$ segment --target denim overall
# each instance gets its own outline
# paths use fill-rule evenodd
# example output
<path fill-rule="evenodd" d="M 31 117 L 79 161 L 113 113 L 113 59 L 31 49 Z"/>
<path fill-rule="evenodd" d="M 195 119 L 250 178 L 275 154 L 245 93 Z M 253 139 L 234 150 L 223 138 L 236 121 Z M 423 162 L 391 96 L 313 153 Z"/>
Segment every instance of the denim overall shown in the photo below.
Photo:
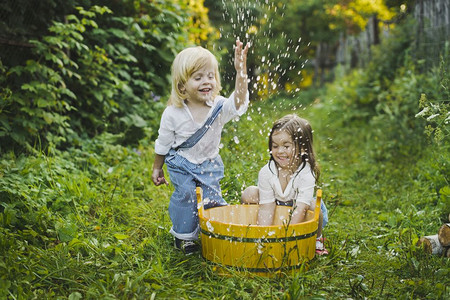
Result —
<path fill-rule="evenodd" d="M 192 163 L 177 153 L 177 150 L 181 148 L 189 148 L 195 145 L 203 136 L 220 113 L 223 105 L 223 100 L 214 109 L 211 115 L 200 129 L 178 147 L 169 151 L 165 158 L 165 162 L 169 173 L 170 179 L 175 188 L 170 200 L 169 207 L 169 213 L 172 223 L 171 233 L 176 237 L 183 240 L 194 240 L 198 239 L 198 215 L 196 195 L 195 191 L 197 186 L 202 188 L 205 209 L 228 204 L 222 197 L 220 185 L 220 181 L 224 176 L 224 168 L 222 160 L 219 154 L 215 159 L 209 159 L 200 164 L 196 164 Z"/>

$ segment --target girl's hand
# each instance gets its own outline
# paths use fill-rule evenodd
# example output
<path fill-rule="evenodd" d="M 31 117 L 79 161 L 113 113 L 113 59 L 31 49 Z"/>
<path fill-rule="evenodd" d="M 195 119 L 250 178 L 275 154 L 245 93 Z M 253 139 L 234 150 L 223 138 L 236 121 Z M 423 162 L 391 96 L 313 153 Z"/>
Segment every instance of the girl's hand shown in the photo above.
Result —
<path fill-rule="evenodd" d="M 275 201 L 271 203 L 259 204 L 258 210 L 257 225 L 268 226 L 272 225 L 273 224 L 276 207 Z"/>
<path fill-rule="evenodd" d="M 163 169 L 154 169 L 152 175 L 152 180 L 155 185 L 158 186 L 162 184 L 166 184 L 167 185 L 169 184 L 165 178 Z"/>
<path fill-rule="evenodd" d="M 243 49 L 243 43 L 238 39 L 236 40 L 235 57 L 235 68 L 237 72 L 237 76 L 243 77 L 247 77 L 247 64 L 246 66 L 247 56 L 248 50 L 250 46 L 248 42 Z"/>
<path fill-rule="evenodd" d="M 306 221 L 306 219 L 307 213 L 310 207 L 307 204 L 303 203 L 297 203 L 293 213 L 292 212 L 291 220 L 291 224 L 295 224 L 300 223 Z"/>

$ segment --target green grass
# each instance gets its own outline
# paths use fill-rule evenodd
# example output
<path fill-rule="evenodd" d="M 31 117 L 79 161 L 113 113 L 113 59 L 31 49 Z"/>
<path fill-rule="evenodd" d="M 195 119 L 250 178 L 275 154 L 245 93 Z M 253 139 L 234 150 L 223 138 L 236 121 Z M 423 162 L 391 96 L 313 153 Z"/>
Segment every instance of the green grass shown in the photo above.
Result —
<path fill-rule="evenodd" d="M 446 207 L 437 201 L 428 181 L 424 179 L 410 157 L 395 156 L 395 159 L 374 163 L 373 152 L 379 146 L 376 141 L 370 141 L 367 137 L 371 135 L 371 127 L 362 123 L 345 124 L 337 116 L 330 116 L 330 105 L 323 103 L 327 99 L 318 98 L 311 104 L 305 103 L 301 106 L 308 109 L 294 109 L 299 103 L 285 102 L 286 110 L 276 111 L 271 109 L 281 104 L 263 104 L 265 115 L 253 117 L 251 121 L 244 120 L 236 125 L 235 133 L 240 141 L 249 141 L 238 145 L 240 149 L 255 149 L 263 152 L 262 161 L 254 161 L 244 168 L 245 175 L 237 185 L 244 185 L 256 178 L 257 172 L 267 158 L 267 133 L 271 123 L 281 116 L 292 111 L 291 106 L 299 115 L 311 121 L 315 134 L 315 142 L 322 173 L 321 184 L 330 213 L 330 222 L 324 232 L 332 252 L 328 257 L 316 259 L 309 273 L 317 275 L 320 280 L 317 284 L 307 289 L 303 295 L 323 295 L 327 298 L 342 298 L 346 297 L 361 298 L 445 298 L 449 296 L 450 271 L 448 259 L 424 255 L 415 245 L 419 236 L 436 234 L 438 229 L 444 220 L 440 218 L 445 212 Z M 242 153 L 236 145 L 236 149 L 228 148 L 231 159 L 225 158 L 225 164 L 233 166 L 229 172 L 233 175 L 240 160 L 245 160 L 245 154 L 237 157 L 231 153 Z M 253 145 L 257 142 L 248 133 L 247 127 L 255 126 L 256 120 L 263 123 L 263 133 L 259 138 L 258 146 Z"/>
<path fill-rule="evenodd" d="M 445 299 L 450 297 L 450 262 L 446 258 L 426 255 L 415 246 L 418 237 L 436 233 L 442 222 L 442 206 L 427 180 L 407 156 L 374 162 L 373 152 L 382 141 L 369 140 L 371 126 L 362 122 L 345 123 L 341 121 L 324 97 L 306 93 L 297 99 L 275 99 L 264 102 L 254 102 L 240 121 L 228 124 L 224 133 L 221 154 L 225 165 L 224 194 L 229 202 L 237 202 L 242 189 L 256 182 L 258 171 L 268 160 L 267 135 L 274 120 L 293 110 L 301 116 L 310 120 L 314 130 L 316 149 L 321 167 L 321 186 L 330 214 L 330 221 L 324 232 L 330 254 L 310 260 L 307 270 L 292 275 L 270 279 L 250 276 L 231 271 L 229 276 L 219 276 L 214 265 L 195 255 L 186 257 L 174 249 L 169 230 L 171 225 L 167 210 L 172 186 L 154 187 L 150 180 L 153 156 L 152 143 L 144 140 L 138 149 L 122 147 L 114 142 L 114 136 L 103 136 L 83 144 L 82 148 L 64 151 L 48 150 L 29 156 L 2 155 L 0 172 L 1 223 L 0 232 L 0 298 L 17 299 L 287 299 L 340 299 L 344 298 L 415 299 Z"/>

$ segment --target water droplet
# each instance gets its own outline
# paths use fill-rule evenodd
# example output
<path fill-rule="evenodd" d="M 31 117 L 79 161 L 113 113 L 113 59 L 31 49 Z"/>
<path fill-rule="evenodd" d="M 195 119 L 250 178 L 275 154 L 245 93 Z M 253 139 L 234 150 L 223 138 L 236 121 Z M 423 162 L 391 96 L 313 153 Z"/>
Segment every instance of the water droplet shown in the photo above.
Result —
<path fill-rule="evenodd" d="M 209 232 L 214 232 L 214 228 L 210 222 L 209 219 L 206 223 L 206 225 L 208 229 Z"/>

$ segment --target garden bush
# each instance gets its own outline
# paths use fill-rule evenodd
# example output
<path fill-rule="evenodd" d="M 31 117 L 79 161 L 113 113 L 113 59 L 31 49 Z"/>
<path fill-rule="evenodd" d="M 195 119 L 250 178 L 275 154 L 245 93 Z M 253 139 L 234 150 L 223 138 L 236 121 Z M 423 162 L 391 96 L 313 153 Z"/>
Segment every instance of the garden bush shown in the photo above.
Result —
<path fill-rule="evenodd" d="M 195 23 L 194 17 L 203 18 L 206 14 L 201 5 L 193 6 L 175 0 L 154 2 L 142 1 L 127 1 L 120 5 L 111 3 L 116 12 L 105 6 L 93 6 L 89 8 L 76 7 L 74 13 L 63 16 L 64 21 L 54 20 L 42 37 L 30 40 L 32 55 L 25 63 L 13 66 L 0 65 L 2 72 L 0 80 L 3 84 L 1 91 L 0 139 L 1 143 L 0 152 L 28 147 L 29 152 L 37 143 L 44 147 L 48 143 L 62 147 L 79 144 L 81 140 L 103 132 L 122 133 L 122 143 L 136 143 L 145 136 L 155 137 L 160 113 L 165 105 L 165 96 L 168 92 L 170 66 L 176 53 L 190 43 L 189 38 L 201 42 L 210 37 L 203 33 L 209 29 L 207 22 L 202 23 L 202 33 L 198 32 L 199 24 Z"/>

